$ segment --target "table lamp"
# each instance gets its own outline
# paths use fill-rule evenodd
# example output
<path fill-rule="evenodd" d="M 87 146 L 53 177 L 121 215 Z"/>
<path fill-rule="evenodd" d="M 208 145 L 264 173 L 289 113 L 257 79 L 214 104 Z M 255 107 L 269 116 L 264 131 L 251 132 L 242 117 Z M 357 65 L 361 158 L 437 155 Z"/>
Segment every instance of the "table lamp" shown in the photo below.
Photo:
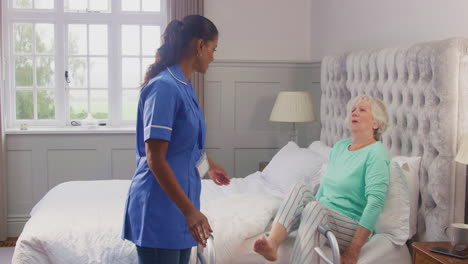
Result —
<path fill-rule="evenodd" d="M 309 93 L 305 91 L 284 91 L 279 93 L 277 97 L 273 108 L 270 117 L 270 121 L 277 122 L 288 122 L 292 123 L 292 129 L 290 133 L 290 140 L 297 143 L 297 137 L 298 137 L 296 128 L 295 123 L 301 122 L 311 122 L 316 120 L 313 108 L 311 97 Z"/>

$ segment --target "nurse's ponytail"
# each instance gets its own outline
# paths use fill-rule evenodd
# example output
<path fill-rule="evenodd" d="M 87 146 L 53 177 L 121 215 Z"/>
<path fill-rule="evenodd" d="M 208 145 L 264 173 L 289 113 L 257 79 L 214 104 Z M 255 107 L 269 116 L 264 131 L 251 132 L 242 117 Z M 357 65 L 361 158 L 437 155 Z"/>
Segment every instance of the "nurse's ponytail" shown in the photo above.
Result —
<path fill-rule="evenodd" d="M 187 49 L 192 40 L 196 38 L 206 41 L 213 40 L 218 36 L 218 31 L 215 25 L 208 19 L 199 15 L 191 15 L 185 17 L 182 21 L 176 20 L 171 21 L 166 28 L 162 36 L 162 44 L 158 49 L 156 55 L 155 62 L 149 66 L 145 75 L 144 81 L 140 87 L 143 87 L 154 77 L 168 67 L 176 64 L 182 57 L 187 56 Z"/>

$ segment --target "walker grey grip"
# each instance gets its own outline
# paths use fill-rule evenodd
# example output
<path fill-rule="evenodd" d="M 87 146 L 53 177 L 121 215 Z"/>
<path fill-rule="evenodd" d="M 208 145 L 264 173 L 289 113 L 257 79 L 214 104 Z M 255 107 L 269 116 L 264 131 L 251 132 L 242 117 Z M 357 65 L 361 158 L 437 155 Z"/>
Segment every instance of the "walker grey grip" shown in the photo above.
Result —
<path fill-rule="evenodd" d="M 334 234 L 329 230 L 325 227 L 321 225 L 318 226 L 318 231 L 328 239 L 332 252 L 333 257 L 333 261 L 330 260 L 319 247 L 315 247 L 314 249 L 316 252 L 320 257 L 322 259 L 328 264 L 340 264 L 340 257 L 339 246 L 336 238 Z"/>
<path fill-rule="evenodd" d="M 203 253 L 204 249 L 202 245 L 198 245 L 197 248 L 197 259 L 196 263 L 199 264 L 214 264 L 216 263 L 216 259 L 214 241 L 214 237 L 210 234 L 209 238 L 207 240 L 207 244 L 206 248 L 208 251 L 208 263 L 207 260 L 205 258 Z"/>

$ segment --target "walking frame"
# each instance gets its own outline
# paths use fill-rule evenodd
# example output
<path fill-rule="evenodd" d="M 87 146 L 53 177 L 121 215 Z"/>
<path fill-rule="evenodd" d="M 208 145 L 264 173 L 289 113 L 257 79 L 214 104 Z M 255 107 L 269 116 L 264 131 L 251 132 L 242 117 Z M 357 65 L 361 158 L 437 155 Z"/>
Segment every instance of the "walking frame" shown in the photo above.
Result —
<path fill-rule="evenodd" d="M 340 264 L 340 257 L 339 246 L 336 238 L 332 231 L 320 224 L 318 227 L 319 234 L 320 234 L 327 238 L 332 252 L 332 261 L 328 258 L 320 247 L 315 247 L 314 250 L 323 261 L 327 264 Z M 214 245 L 214 237 L 210 234 L 209 239 L 208 237 L 206 249 L 208 252 L 208 261 L 203 254 L 205 249 L 200 243 L 197 247 L 197 259 L 196 264 L 216 264 L 216 257 Z"/>

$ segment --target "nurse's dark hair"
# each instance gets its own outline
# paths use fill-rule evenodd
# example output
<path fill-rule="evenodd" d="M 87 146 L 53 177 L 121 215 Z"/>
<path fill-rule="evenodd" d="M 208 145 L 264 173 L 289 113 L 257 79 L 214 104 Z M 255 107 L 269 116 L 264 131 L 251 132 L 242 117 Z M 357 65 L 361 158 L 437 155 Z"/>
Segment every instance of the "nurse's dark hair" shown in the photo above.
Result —
<path fill-rule="evenodd" d="M 162 45 L 158 48 L 155 59 L 155 62 L 149 66 L 146 72 L 144 80 L 141 87 L 145 86 L 150 80 L 166 68 L 175 64 L 185 55 L 188 47 L 193 39 L 201 39 L 205 41 L 214 40 L 218 35 L 218 31 L 214 23 L 205 17 L 200 15 L 189 15 L 182 19 L 182 21 L 178 20 L 172 20 L 167 26 L 162 36 Z"/>

